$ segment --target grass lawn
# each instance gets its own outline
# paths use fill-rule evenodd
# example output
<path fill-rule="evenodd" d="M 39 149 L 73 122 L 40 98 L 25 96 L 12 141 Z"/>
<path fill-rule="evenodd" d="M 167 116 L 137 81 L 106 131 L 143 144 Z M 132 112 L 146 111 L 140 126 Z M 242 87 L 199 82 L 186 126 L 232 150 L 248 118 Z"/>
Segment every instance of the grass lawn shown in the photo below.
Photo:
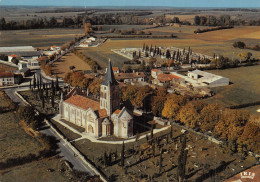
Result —
<path fill-rule="evenodd" d="M 53 120 L 51 120 L 51 123 L 57 128 L 58 128 L 59 131 L 65 135 L 69 142 L 70 141 L 74 140 L 81 137 L 80 136 L 80 135 L 77 134 L 72 132 L 72 131 L 64 127 L 64 126 Z"/>
<path fill-rule="evenodd" d="M 25 132 L 18 123 L 19 121 L 13 112 L 7 112 L 9 113 L 0 114 L 0 157 L 0 162 L 4 162 L 5 161 L 9 158 L 14 158 L 27 156 L 29 154 L 36 154 L 37 156 L 38 152 L 42 149 L 42 146 L 38 140 L 32 137 Z"/>
<path fill-rule="evenodd" d="M 2 171 L 0 171 L 0 181 L 3 182 L 17 181 L 22 182 L 27 182 L 32 181 L 30 182 L 36 181 L 40 182 L 40 181 L 44 182 L 49 181 L 63 182 L 67 182 L 71 181 L 69 176 L 64 173 L 66 172 L 59 171 L 65 167 L 66 167 L 63 160 L 58 157 L 54 157 L 45 159 L 37 161 L 36 161 L 20 166 L 15 167 L 11 169 L 7 169 Z M 48 169 L 50 169 L 53 171 L 48 171 Z"/>

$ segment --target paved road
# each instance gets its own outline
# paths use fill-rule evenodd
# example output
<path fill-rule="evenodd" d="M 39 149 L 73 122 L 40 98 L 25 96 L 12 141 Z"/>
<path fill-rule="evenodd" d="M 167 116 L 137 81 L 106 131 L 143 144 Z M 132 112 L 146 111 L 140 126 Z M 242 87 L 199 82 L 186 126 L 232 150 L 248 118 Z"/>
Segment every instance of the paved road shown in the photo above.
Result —
<path fill-rule="evenodd" d="M 22 89 L 20 88 L 9 88 L 7 89 L 3 89 L 8 96 L 14 101 L 12 102 L 18 103 L 18 105 L 25 106 L 26 105 L 15 93 L 15 91 L 19 90 L 17 89 Z M 22 87 L 24 88 L 28 88 L 28 86 L 26 87 Z"/>
<path fill-rule="evenodd" d="M 88 166 L 84 163 L 82 161 L 79 157 L 75 156 L 74 157 L 74 153 L 68 145 L 57 135 L 56 134 L 51 128 L 43 130 L 41 132 L 47 135 L 50 135 L 55 137 L 59 140 L 58 144 L 60 152 L 61 152 L 60 155 L 61 156 L 66 160 L 68 160 L 73 166 L 73 168 L 77 170 L 86 172 L 92 175 L 96 175 L 95 174 L 92 170 L 88 168 Z"/>

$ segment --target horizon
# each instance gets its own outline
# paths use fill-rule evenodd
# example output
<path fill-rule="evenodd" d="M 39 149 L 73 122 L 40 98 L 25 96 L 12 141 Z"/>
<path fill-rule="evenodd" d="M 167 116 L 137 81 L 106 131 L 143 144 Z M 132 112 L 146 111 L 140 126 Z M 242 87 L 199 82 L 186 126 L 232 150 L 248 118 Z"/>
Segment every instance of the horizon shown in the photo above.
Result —
<path fill-rule="evenodd" d="M 173 0 L 175 1 L 167 0 L 163 0 L 159 1 L 153 0 L 144 0 L 140 2 L 139 0 L 125 1 L 127 0 L 99 0 L 95 1 L 85 0 L 77 0 L 73 1 L 67 0 L 58 0 L 54 1 L 50 0 L 45 0 L 44 2 L 40 1 L 28 0 L 0 0 L 0 6 L 23 6 L 46 7 L 101 7 L 146 7 L 161 8 L 185 8 L 189 9 L 198 8 L 206 8 L 210 9 L 215 8 L 233 8 L 252 9 L 252 8 L 256 9 L 260 8 L 260 0 L 252 0 L 249 2 L 242 0 L 213 0 L 209 1 L 203 0 L 197 0 L 196 2 L 192 0 Z"/>

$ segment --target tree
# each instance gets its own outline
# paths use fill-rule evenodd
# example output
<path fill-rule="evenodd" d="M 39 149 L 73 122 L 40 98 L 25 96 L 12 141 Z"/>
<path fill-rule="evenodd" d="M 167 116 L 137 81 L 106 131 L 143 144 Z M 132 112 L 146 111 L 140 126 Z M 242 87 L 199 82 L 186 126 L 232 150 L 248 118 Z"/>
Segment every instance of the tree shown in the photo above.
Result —
<path fill-rule="evenodd" d="M 68 68 L 72 71 L 75 69 L 75 65 L 74 67 L 73 65 Z"/>
<path fill-rule="evenodd" d="M 29 124 L 34 120 L 35 114 L 34 109 L 30 106 L 20 106 L 18 109 L 17 113 L 19 118 L 19 119 L 24 121 L 28 124 Z"/>
<path fill-rule="evenodd" d="M 181 106 L 183 106 L 186 102 L 186 101 L 183 96 L 181 96 L 173 94 L 169 94 L 167 97 L 167 99 L 164 104 L 164 107 L 162 111 L 162 116 L 169 119 L 175 119 L 178 114 L 178 112 Z"/>
<path fill-rule="evenodd" d="M 6 27 L 6 23 L 5 18 L 1 18 L 0 21 L 0 30 L 4 30 Z"/>
<path fill-rule="evenodd" d="M 171 57 L 170 51 L 167 49 L 166 54 L 166 59 L 170 59 Z"/>
<path fill-rule="evenodd" d="M 55 81 L 56 85 L 56 91 L 60 90 L 59 89 L 59 85 L 58 76 L 56 74 L 56 83 Z"/>
<path fill-rule="evenodd" d="M 188 103 L 184 106 L 182 106 L 179 112 L 179 117 L 181 122 L 185 124 L 187 126 L 193 128 L 195 128 L 199 126 L 199 120 L 200 122 L 199 114 L 196 109 L 194 105 L 190 102 Z"/>
<path fill-rule="evenodd" d="M 121 166 L 124 167 L 124 151 L 125 149 L 124 145 L 124 141 L 123 141 L 121 153 Z"/>
<path fill-rule="evenodd" d="M 251 116 L 249 121 L 245 126 L 244 130 L 241 136 L 239 137 L 238 142 L 239 144 L 245 146 L 247 150 L 252 151 L 256 153 L 259 153 L 260 151 L 260 145 L 259 141 L 260 135 L 260 126 L 258 122 L 260 118 L 258 117 L 260 116 Z"/>
<path fill-rule="evenodd" d="M 179 182 L 183 182 L 185 178 L 185 171 L 186 167 L 187 157 L 188 150 L 184 149 L 186 148 L 186 133 L 183 138 L 182 146 L 178 159 L 178 167 L 177 172 L 178 180 Z"/>
<path fill-rule="evenodd" d="M 200 17 L 199 16 L 195 16 L 194 19 L 194 24 L 196 25 L 200 25 Z"/>
<path fill-rule="evenodd" d="M 240 41 L 237 41 L 233 43 L 233 47 L 243 49 L 247 46 L 246 45 L 245 43 Z"/>
<path fill-rule="evenodd" d="M 159 167 L 159 175 L 161 173 L 162 169 L 162 165 L 163 157 L 162 159 L 163 148 L 161 148 L 160 154 Z"/>
<path fill-rule="evenodd" d="M 153 113 L 153 115 L 157 116 L 161 116 L 162 115 L 162 111 L 164 107 L 164 105 L 166 98 L 165 96 L 152 96 L 151 103 L 150 101 L 151 105 L 151 109 Z"/>

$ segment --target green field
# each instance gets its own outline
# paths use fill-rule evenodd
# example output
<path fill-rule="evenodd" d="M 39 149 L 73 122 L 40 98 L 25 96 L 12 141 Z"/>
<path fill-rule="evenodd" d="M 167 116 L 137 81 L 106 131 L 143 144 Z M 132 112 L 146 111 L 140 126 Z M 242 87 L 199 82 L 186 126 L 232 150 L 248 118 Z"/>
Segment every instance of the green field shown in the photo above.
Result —
<path fill-rule="evenodd" d="M 216 95 L 210 98 L 206 99 L 207 102 L 212 103 L 216 103 L 223 104 L 227 106 L 242 104 L 249 103 L 257 101 L 260 101 L 260 65 L 256 65 L 258 66 L 253 66 L 236 68 L 223 70 L 213 70 L 209 71 L 209 72 L 222 76 L 229 78 L 231 83 L 230 85 L 222 87 L 218 87 L 214 88 L 213 89 L 216 94 Z M 254 107 L 250 107 L 251 109 L 249 110 L 253 113 L 257 113 L 256 112 L 255 110 L 259 107 L 255 106 Z"/>

